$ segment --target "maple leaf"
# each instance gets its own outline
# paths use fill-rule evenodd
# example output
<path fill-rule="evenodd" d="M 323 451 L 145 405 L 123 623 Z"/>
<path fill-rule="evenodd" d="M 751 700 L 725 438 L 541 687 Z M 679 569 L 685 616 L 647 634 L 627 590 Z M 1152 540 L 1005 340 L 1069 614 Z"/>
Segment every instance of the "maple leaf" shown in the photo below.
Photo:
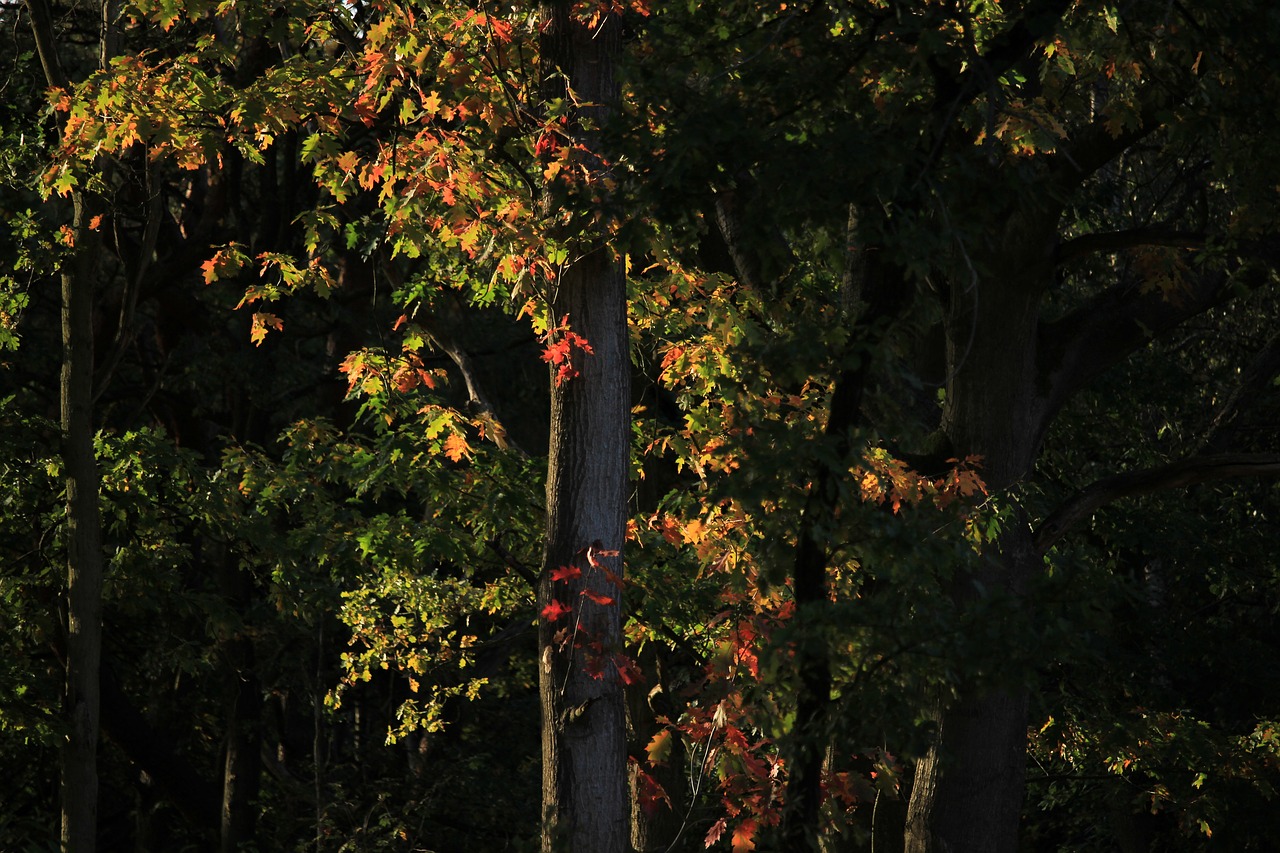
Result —
<path fill-rule="evenodd" d="M 398 390 L 402 393 L 406 393 L 416 387 L 419 382 L 419 375 L 407 365 L 400 365 L 393 375 L 392 380 Z"/>
<path fill-rule="evenodd" d="M 554 599 L 544 607 L 541 612 L 542 616 L 549 622 L 553 622 L 557 621 L 566 614 L 570 613 L 572 609 L 558 600 Z"/>
<path fill-rule="evenodd" d="M 553 581 L 568 581 L 580 577 L 582 573 L 580 569 L 574 566 L 563 566 L 551 571 L 550 576 Z"/>
<path fill-rule="evenodd" d="M 543 337 L 546 347 L 540 358 L 557 367 L 555 378 L 556 385 L 578 376 L 579 372 L 573 364 L 573 350 L 577 349 L 586 354 L 593 354 L 593 348 L 586 338 L 569 330 L 567 313 L 558 327 L 549 330 Z"/>
<path fill-rule="evenodd" d="M 588 561 L 592 567 L 600 568 L 604 568 L 603 564 L 596 558 L 600 557 L 611 557 L 620 555 L 620 551 L 616 550 L 607 550 L 599 549 L 593 544 L 587 551 Z"/>
<path fill-rule="evenodd" d="M 653 817 L 664 802 L 668 809 L 672 807 L 671 801 L 664 788 L 649 774 L 639 766 L 635 766 L 636 794 L 638 802 L 646 816 Z M 633 757 L 630 762 L 638 764 Z"/>
<path fill-rule="evenodd" d="M 605 659 L 598 656 L 588 657 L 584 665 L 584 672 L 596 680 L 603 680 L 605 672 Z"/>
<path fill-rule="evenodd" d="M 643 682 L 644 678 L 642 673 L 633 660 L 628 655 L 618 652 L 613 655 L 613 662 L 623 683 L 628 686 Z"/>

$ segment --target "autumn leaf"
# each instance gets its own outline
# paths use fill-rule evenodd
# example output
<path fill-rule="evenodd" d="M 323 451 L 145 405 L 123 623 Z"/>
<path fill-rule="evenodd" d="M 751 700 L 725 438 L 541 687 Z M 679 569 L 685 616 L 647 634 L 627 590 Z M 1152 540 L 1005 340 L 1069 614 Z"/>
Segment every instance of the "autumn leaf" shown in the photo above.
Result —
<path fill-rule="evenodd" d="M 283 321 L 277 316 L 271 313 L 257 312 L 252 315 L 251 332 L 250 336 L 255 345 L 260 345 L 265 338 L 269 329 L 273 328 L 279 331 L 283 329 Z"/>
<path fill-rule="evenodd" d="M 718 842 L 725 830 L 727 825 L 725 817 L 721 817 L 717 821 L 708 831 L 704 840 L 705 847 L 709 848 Z"/>
<path fill-rule="evenodd" d="M 588 561 L 592 567 L 603 568 L 603 564 L 599 561 L 598 557 L 610 557 L 619 556 L 620 551 L 616 550 L 609 550 L 597 549 L 594 545 L 587 550 Z"/>
<path fill-rule="evenodd" d="M 556 367 L 555 382 L 558 385 L 580 375 L 574 364 L 573 354 L 575 349 L 585 354 L 593 354 L 593 348 L 586 338 L 570 330 L 568 323 L 568 315 L 565 316 L 558 327 L 549 330 L 543 337 L 546 346 L 541 356 L 542 360 Z"/>
<path fill-rule="evenodd" d="M 615 652 L 612 659 L 622 681 L 627 686 L 644 682 L 643 674 L 633 660 L 623 652 Z"/>
<path fill-rule="evenodd" d="M 550 576 L 553 581 L 568 581 L 580 577 L 582 573 L 581 569 L 574 566 L 562 566 L 551 571 Z"/>
<path fill-rule="evenodd" d="M 732 835 L 731 846 L 734 853 L 748 853 L 756 848 L 754 837 L 758 826 L 754 819 L 745 819 L 735 828 Z"/>
<path fill-rule="evenodd" d="M 565 615 L 571 612 L 571 608 L 558 600 L 553 600 L 543 608 L 541 612 L 542 616 L 549 622 L 555 622 Z"/>
<path fill-rule="evenodd" d="M 613 604 L 615 599 L 611 597 L 594 591 L 588 588 L 582 590 L 581 595 L 586 597 L 598 604 L 603 606 L 607 606 Z"/>
<path fill-rule="evenodd" d="M 652 776 L 639 766 L 634 766 L 636 785 L 636 798 L 642 810 L 647 816 L 652 817 L 657 813 L 664 803 L 669 810 L 672 806 L 671 801 L 664 789 Z M 634 758 L 630 759 L 633 764 L 638 765 Z"/>
<path fill-rule="evenodd" d="M 444 452 L 446 457 L 452 461 L 457 462 L 461 460 L 464 456 L 470 458 L 471 454 L 471 450 L 464 437 L 460 434 L 455 432 L 446 437 L 444 444 Z"/>
<path fill-rule="evenodd" d="M 673 744 L 673 732 L 669 729 L 663 729 L 654 735 L 650 742 L 646 747 L 649 763 L 653 765 L 664 764 L 670 756 Z"/>

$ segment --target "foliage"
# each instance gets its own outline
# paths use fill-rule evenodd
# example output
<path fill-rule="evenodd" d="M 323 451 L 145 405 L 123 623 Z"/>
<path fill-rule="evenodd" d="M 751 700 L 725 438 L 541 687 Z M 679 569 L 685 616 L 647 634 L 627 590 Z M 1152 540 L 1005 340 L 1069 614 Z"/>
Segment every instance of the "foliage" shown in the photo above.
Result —
<path fill-rule="evenodd" d="M 0 820 L 0 847 L 35 850 L 50 840 L 64 640 L 56 410 L 57 272 L 67 253 L 67 196 L 82 190 L 97 201 L 98 458 L 105 530 L 107 671 L 123 699 L 105 709 L 103 838 L 133 842 L 136 826 L 168 849 L 209 845 L 219 829 L 186 814 L 169 771 L 219 791 L 232 738 L 257 737 L 256 849 L 534 849 L 538 832 L 535 621 L 551 620 L 589 673 L 643 693 L 630 722 L 639 814 L 674 816 L 673 849 L 772 849 L 789 819 L 788 785 L 806 743 L 823 746 L 821 836 L 865 847 L 890 811 L 900 828 L 913 767 L 937 733 L 931 707 L 980 690 L 1029 691 L 1032 701 L 1024 838 L 1030 849 L 1266 849 L 1278 771 L 1277 686 L 1255 663 L 1275 656 L 1274 485 L 1212 483 L 1110 506 L 1042 555 L 1025 589 L 990 582 L 1010 537 L 1104 475 L 1174 462 L 1212 448 L 1275 453 L 1275 132 L 1265 82 L 1275 73 L 1275 11 L 1265 4 L 871 3 L 575 3 L 584 22 L 621 14 L 630 30 L 620 119 L 574 126 L 585 105 L 538 80 L 540 19 L 532 7 L 462 2 L 333 4 L 138 0 L 122 8 L 123 51 L 96 69 L 85 11 L 59 7 L 59 44 L 73 87 L 13 97 L 0 122 L 0 362 L 5 372 L 0 411 L 0 618 L 11 648 L 0 666 L 0 754 L 14 770 L 3 800 L 36 820 Z M 553 582 L 600 569 L 611 591 L 537 606 L 549 386 L 572 388 L 594 345 L 551 307 L 565 270 L 598 250 L 627 263 L 634 381 L 631 516 L 623 577 L 596 561 L 553 569 Z M 1049 283 L 1027 326 L 1036 334 L 1080 332 L 1111 303 L 1150 296 L 1171 313 L 1196 302 L 1207 281 L 1226 284 L 1168 338 L 1146 328 L 1124 357 L 1061 397 L 1026 470 L 1011 478 L 985 448 L 946 446 L 978 347 L 1026 331 L 971 322 L 994 284 L 1045 267 Z M 585 607 L 623 607 L 625 648 L 575 631 Z M 801 662 L 822 659 L 830 679 L 819 726 L 807 727 Z M 799 593 L 797 553 L 815 542 L 823 552 L 821 596 Z M 38 80 L 38 58 L 24 33 L 3 69 L 14 80 Z M 1044 345 L 1033 368 L 1049 386 L 1065 350 Z M 1032 242 L 1024 225 L 1051 210 L 1050 246 Z M 228 698 L 247 682 L 262 706 L 248 711 Z M 140 749 L 137 726 L 174 761 Z M 857 384 L 856 417 L 840 409 Z"/>

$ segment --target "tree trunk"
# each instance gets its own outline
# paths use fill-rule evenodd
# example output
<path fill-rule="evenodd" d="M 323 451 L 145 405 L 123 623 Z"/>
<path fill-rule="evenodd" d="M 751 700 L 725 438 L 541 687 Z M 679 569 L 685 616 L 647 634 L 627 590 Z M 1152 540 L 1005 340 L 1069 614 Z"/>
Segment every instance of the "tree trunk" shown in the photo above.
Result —
<path fill-rule="evenodd" d="M 79 189 L 71 192 L 73 250 L 61 270 L 62 365 L 60 383 L 62 454 L 66 491 L 67 605 L 67 664 L 65 706 L 69 731 L 61 755 L 61 842 L 63 853 L 93 853 L 96 844 L 98 787 L 96 758 L 99 735 L 103 565 L 99 495 L 99 478 L 94 448 L 93 377 L 94 369 L 93 312 L 95 255 L 88 198 Z M 33 35 L 48 86 L 65 89 L 71 86 L 57 53 L 51 11 L 47 0 L 27 0 Z M 101 5 L 101 61 L 104 65 L 116 49 L 115 2 L 106 0 Z"/>
<path fill-rule="evenodd" d="M 98 500 L 99 480 L 94 449 L 93 407 L 92 260 L 84 198 L 74 193 L 73 232 L 78 242 L 73 259 L 61 274 L 63 354 L 61 397 L 62 454 L 66 487 L 67 603 L 67 655 L 66 708 L 69 718 L 69 734 L 62 751 L 61 792 L 62 809 L 61 839 L 64 852 L 91 853 L 95 848 L 97 817 L 97 746 L 99 734 L 103 564 Z"/>
<path fill-rule="evenodd" d="M 1015 680 L 1003 689 L 961 687 L 960 697 L 952 705 L 939 704 L 934 713 L 938 728 L 928 753 L 918 761 L 908 809 L 905 850 L 909 853 L 1014 853 L 1018 848 L 1018 833 L 1025 789 L 1026 736 L 1029 688 Z M 1022 583 L 1036 567 L 1030 529 L 1021 520 L 1005 530 L 1000 540 L 1001 558 L 992 558 L 993 571 L 979 571 L 979 579 L 985 588 L 1021 592 Z M 957 597 L 973 599 L 976 595 L 957 592 Z M 969 578 L 962 578 L 959 584 L 972 586 Z"/>
<path fill-rule="evenodd" d="M 220 820 L 220 853 L 233 853 L 253 841 L 257 818 L 257 803 L 262 769 L 261 742 L 262 692 L 255 670 L 255 658 L 250 626 L 246 624 L 224 642 L 223 655 L 229 670 L 227 689 L 228 709 Z M 219 572 L 222 591 L 231 605 L 240 613 L 250 613 L 253 595 L 252 580 L 229 552 L 220 556 Z"/>
<path fill-rule="evenodd" d="M 1037 338 L 1039 309 L 1045 283 L 1051 280 L 1056 210 L 1027 207 L 990 229 L 996 236 L 991 245 L 973 248 L 960 244 L 966 273 L 952 283 L 946 321 L 948 378 L 942 428 L 957 456 L 979 455 L 988 489 L 999 500 L 1032 470 L 1045 425 L 1046 406 L 1037 386 Z M 940 702 L 933 712 L 938 726 L 934 742 L 917 765 L 908 809 L 905 853 L 1015 853 L 1024 791 L 1026 724 L 1029 690 L 1018 667 L 1018 648 L 1008 648 L 1011 671 L 995 674 L 996 686 L 961 676 L 957 700 L 948 706 Z M 1024 609 L 1026 585 L 1041 564 L 1027 519 L 1019 510 L 1007 516 L 996 549 L 986 554 L 972 574 L 958 571 L 951 593 L 963 613 L 984 596 L 1009 596 Z"/>
<path fill-rule="evenodd" d="M 559 276 L 551 306 L 556 322 L 567 319 L 574 333 L 586 339 L 593 353 L 576 351 L 571 356 L 578 375 L 553 381 L 547 498 L 547 529 L 539 596 L 539 660 L 543 758 L 544 851 L 567 850 L 577 853 L 624 853 L 628 848 L 629 816 L 624 697 L 616 654 L 621 652 L 621 590 L 614 580 L 622 575 L 621 551 L 625 535 L 629 455 L 629 362 L 625 270 L 599 234 L 574 246 L 579 257 Z M 612 14 L 590 27 L 573 18 L 569 2 L 543 5 L 543 63 L 548 97 L 564 97 L 567 86 L 578 106 L 568 130 L 594 154 L 597 137 L 581 131 L 585 118 L 596 129 L 609 117 L 619 96 L 612 65 L 620 44 L 620 23 Z M 579 576 L 553 579 L 552 572 L 565 566 L 580 570 Z M 595 178 L 603 177 L 600 160 L 583 164 Z"/>
<path fill-rule="evenodd" d="M 690 793 L 686 780 L 686 759 L 679 736 L 672 734 L 669 755 L 661 764 L 646 769 L 647 747 L 664 727 L 658 723 L 658 718 L 676 719 L 678 713 L 670 698 L 663 662 L 653 643 L 648 643 L 640 657 L 639 664 L 652 681 L 636 682 L 626 688 L 631 757 L 636 760 L 629 762 L 631 800 L 631 846 L 637 853 L 671 850 L 686 827 L 686 807 Z M 649 780 L 661 787 L 664 798 L 651 789 Z M 648 773 L 648 781 L 641 774 Z"/>

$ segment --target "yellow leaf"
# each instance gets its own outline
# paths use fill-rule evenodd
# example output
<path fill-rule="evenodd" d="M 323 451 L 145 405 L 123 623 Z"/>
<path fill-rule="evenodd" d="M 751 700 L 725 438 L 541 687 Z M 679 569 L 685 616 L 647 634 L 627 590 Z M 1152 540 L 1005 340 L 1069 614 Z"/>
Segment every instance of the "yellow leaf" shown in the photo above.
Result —
<path fill-rule="evenodd" d="M 672 747 L 672 733 L 670 729 L 663 729 L 654 736 L 646 748 L 650 764 L 663 764 L 669 757 Z"/>

